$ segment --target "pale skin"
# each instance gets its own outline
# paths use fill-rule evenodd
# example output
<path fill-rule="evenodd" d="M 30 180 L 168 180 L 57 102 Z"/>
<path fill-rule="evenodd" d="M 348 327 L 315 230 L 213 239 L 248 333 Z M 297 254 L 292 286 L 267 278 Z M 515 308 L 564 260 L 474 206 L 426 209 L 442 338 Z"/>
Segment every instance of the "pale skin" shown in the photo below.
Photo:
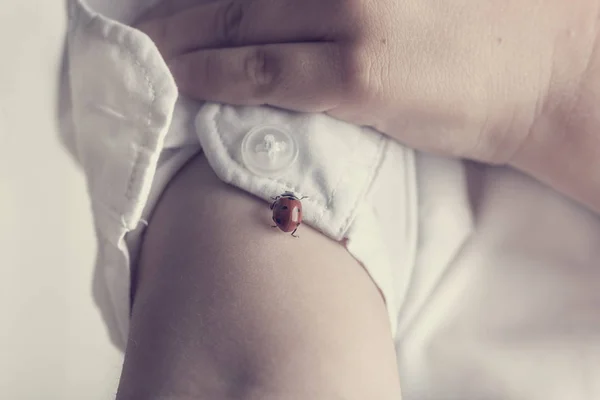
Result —
<path fill-rule="evenodd" d="M 181 93 L 194 98 L 235 104 L 270 105 L 294 110 L 324 113 L 357 124 L 370 126 L 415 149 L 516 167 L 594 211 L 600 212 L 600 46 L 598 39 L 600 0 L 407 1 L 385 0 L 166 0 L 148 13 L 136 26 L 152 38 L 171 68 Z M 217 180 L 202 156 L 197 156 L 169 185 L 150 222 L 133 286 L 135 291 L 130 338 L 118 399 L 400 399 L 400 387 L 384 302 L 363 268 L 340 246 L 305 226 L 298 240 L 271 230 L 267 212 L 263 222 L 256 219 L 265 204 Z"/>
<path fill-rule="evenodd" d="M 268 204 L 219 180 L 202 155 L 198 155 L 170 182 L 152 216 L 133 283 L 135 289 L 129 340 L 117 400 L 361 400 L 368 399 L 397 400 L 401 398 L 393 340 L 383 299 L 366 272 L 340 244 L 303 224 L 299 240 L 272 228 Z"/>

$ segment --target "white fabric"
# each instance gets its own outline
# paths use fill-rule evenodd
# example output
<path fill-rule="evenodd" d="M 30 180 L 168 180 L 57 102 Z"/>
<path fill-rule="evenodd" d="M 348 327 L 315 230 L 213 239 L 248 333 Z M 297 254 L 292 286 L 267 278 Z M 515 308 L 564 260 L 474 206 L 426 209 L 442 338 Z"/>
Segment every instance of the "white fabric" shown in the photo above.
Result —
<path fill-rule="evenodd" d="M 266 199 L 289 189 L 311 198 L 306 203 L 305 221 L 335 239 L 347 239 L 347 249 L 364 265 L 385 295 L 395 340 L 404 399 L 494 399 L 513 400 L 600 399 L 600 227 L 599 218 L 530 179 L 507 168 L 495 168 L 417 154 L 375 132 L 352 126 L 321 115 L 299 115 L 269 108 L 232 107 L 178 100 L 174 82 L 151 40 L 126 25 L 141 9 L 135 1 L 116 2 L 97 0 L 93 4 L 104 16 L 73 0 L 69 41 L 70 83 L 78 158 L 87 176 L 99 242 L 97 267 L 105 276 L 110 305 L 102 304 L 108 326 L 118 329 L 115 339 L 122 346 L 127 335 L 129 306 L 129 264 L 134 263 L 146 220 L 163 188 L 180 166 L 202 146 L 213 169 L 224 180 Z M 301 146 L 298 162 L 277 177 L 265 178 L 250 173 L 239 160 L 239 143 L 245 131 L 264 124 L 277 125 L 292 131 Z"/>

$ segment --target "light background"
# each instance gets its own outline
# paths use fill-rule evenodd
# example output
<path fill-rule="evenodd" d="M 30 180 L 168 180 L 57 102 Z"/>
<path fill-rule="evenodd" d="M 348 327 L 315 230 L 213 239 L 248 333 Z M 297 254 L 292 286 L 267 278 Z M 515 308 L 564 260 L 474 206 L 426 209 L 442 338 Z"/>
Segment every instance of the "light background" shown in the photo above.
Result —
<path fill-rule="evenodd" d="M 89 203 L 82 174 L 60 142 L 57 118 L 57 102 L 66 24 L 65 0 L 1 0 L 0 5 L 0 399 L 29 400 L 112 399 L 114 395 L 122 361 L 120 353 L 109 343 L 105 328 L 91 297 L 95 245 Z"/>

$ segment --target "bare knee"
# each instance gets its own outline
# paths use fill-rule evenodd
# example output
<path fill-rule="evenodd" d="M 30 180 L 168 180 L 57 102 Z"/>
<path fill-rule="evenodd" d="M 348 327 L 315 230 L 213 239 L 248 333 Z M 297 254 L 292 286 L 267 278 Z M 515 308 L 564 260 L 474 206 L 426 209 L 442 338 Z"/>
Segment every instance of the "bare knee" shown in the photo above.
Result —
<path fill-rule="evenodd" d="M 241 191 L 220 182 L 208 167 L 203 157 L 199 156 L 176 177 L 160 202 L 151 221 L 143 247 L 131 324 L 130 337 L 118 399 L 156 398 L 277 400 L 284 399 L 398 399 L 400 395 L 393 344 L 382 299 L 366 273 L 339 244 L 328 239 L 308 227 L 302 227 L 300 240 L 271 229 L 269 210 L 266 204 Z"/>

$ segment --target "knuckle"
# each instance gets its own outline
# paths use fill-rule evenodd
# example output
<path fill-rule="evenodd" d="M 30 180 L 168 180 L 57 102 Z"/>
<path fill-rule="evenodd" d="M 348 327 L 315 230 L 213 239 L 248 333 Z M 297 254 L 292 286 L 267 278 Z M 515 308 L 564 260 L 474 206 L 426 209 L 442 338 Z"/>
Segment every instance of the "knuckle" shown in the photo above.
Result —
<path fill-rule="evenodd" d="M 200 77 L 202 83 L 203 84 L 212 83 L 214 84 L 217 78 L 215 74 L 217 68 L 216 65 L 215 58 L 210 56 L 202 58 L 202 64 L 200 68 L 197 68 L 203 73 Z"/>
<path fill-rule="evenodd" d="M 248 82 L 255 97 L 260 98 L 266 96 L 272 89 L 276 83 L 279 75 L 280 68 L 276 57 L 265 49 L 260 47 L 258 47 L 250 51 L 245 61 L 244 70 Z"/>
<path fill-rule="evenodd" d="M 219 9 L 219 13 L 216 19 L 217 23 L 217 32 L 223 45 L 232 45 L 239 42 L 241 35 L 241 27 L 245 11 L 244 1 L 234 0 L 229 0 L 222 5 Z"/>

